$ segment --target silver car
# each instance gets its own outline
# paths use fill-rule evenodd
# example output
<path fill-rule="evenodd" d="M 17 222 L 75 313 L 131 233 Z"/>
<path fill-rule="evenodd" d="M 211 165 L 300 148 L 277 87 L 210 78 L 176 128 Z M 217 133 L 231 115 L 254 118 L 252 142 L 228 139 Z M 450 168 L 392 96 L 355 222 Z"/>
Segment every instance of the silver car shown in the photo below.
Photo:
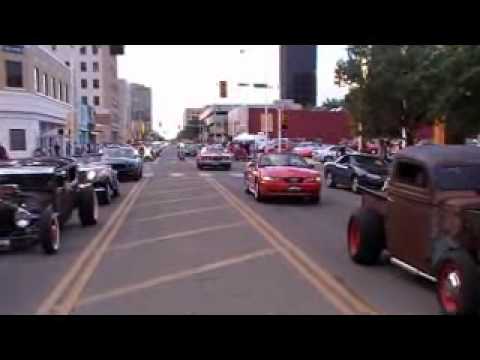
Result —
<path fill-rule="evenodd" d="M 230 170 L 232 165 L 233 155 L 222 148 L 215 146 L 208 146 L 203 148 L 197 156 L 196 163 L 199 170 L 206 168 L 222 168 L 226 170 Z"/>

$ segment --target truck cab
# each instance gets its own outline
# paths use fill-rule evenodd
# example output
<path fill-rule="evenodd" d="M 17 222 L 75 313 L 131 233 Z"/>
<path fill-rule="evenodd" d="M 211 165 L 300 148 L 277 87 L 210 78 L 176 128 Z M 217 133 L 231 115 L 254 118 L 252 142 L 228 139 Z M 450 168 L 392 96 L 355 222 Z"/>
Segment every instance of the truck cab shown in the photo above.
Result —
<path fill-rule="evenodd" d="M 372 265 L 377 263 L 382 253 L 386 254 L 392 263 L 404 269 L 437 283 L 437 296 L 443 312 L 450 314 L 477 313 L 480 304 L 479 279 L 480 247 L 480 148 L 465 146 L 451 146 L 429 145 L 406 149 L 395 156 L 388 187 L 385 192 L 376 192 L 364 188 L 361 208 L 351 215 L 348 227 L 348 252 L 354 262 L 364 265 Z"/>

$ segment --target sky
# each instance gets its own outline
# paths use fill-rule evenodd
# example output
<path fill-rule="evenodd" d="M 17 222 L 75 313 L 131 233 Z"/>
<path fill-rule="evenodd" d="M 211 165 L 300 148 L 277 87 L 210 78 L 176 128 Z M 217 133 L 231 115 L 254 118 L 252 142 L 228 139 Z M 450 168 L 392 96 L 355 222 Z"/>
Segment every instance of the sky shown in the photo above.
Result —
<path fill-rule="evenodd" d="M 201 107 L 215 103 L 245 104 L 250 103 L 261 104 L 279 99 L 279 47 L 272 45 L 126 45 L 125 55 L 118 57 L 119 76 L 131 83 L 139 83 L 152 88 L 152 104 L 153 128 L 169 138 L 174 137 L 183 121 L 183 110 L 188 107 Z M 319 105 L 328 97 L 343 97 L 347 89 L 337 87 L 334 83 L 334 71 L 337 60 L 346 56 L 345 45 L 318 45 L 317 84 Z M 239 88 L 235 85 L 239 83 L 268 83 L 272 89 Z M 228 81 L 228 99 L 219 99 L 218 82 L 222 80 Z"/>

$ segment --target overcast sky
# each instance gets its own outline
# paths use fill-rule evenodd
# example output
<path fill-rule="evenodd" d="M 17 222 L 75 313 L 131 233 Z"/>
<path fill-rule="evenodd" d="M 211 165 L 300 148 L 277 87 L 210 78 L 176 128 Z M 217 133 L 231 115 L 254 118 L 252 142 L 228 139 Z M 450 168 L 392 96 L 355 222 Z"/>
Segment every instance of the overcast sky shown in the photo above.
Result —
<path fill-rule="evenodd" d="M 161 132 L 169 137 L 174 136 L 183 120 L 183 112 L 186 107 L 201 107 L 214 103 L 260 103 L 271 102 L 279 98 L 279 53 L 278 46 L 241 45 L 127 45 L 125 55 L 119 57 L 119 76 L 130 82 L 140 83 L 152 88 L 154 129 L 159 129 L 157 124 L 162 123 Z M 337 60 L 345 56 L 345 45 L 319 45 L 318 50 L 318 100 L 320 104 L 326 97 L 340 97 L 345 94 L 345 90 L 334 85 L 334 70 Z M 272 90 L 240 88 L 236 87 L 237 82 L 266 82 L 272 86 Z M 229 82 L 228 99 L 220 99 L 218 95 L 218 83 L 221 79 Z"/>

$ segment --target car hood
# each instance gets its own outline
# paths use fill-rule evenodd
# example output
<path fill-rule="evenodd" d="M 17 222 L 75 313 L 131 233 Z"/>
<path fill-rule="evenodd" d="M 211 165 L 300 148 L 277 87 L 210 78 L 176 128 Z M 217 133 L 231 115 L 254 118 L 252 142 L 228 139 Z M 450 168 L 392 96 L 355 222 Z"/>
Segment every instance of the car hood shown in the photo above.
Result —
<path fill-rule="evenodd" d="M 106 164 L 116 164 L 133 163 L 137 163 L 137 161 L 136 159 L 128 158 L 107 158 L 104 160 Z"/>
<path fill-rule="evenodd" d="M 374 166 L 370 167 L 357 167 L 360 169 L 370 174 L 378 175 L 383 176 L 387 176 L 388 174 L 388 169 L 387 167 L 383 168 L 381 167 Z"/>
<path fill-rule="evenodd" d="M 261 168 L 260 171 L 262 176 L 281 177 L 312 177 L 320 175 L 317 171 L 309 169 L 304 168 L 300 168 L 285 166 L 277 166 L 273 167 L 269 167 Z"/>

